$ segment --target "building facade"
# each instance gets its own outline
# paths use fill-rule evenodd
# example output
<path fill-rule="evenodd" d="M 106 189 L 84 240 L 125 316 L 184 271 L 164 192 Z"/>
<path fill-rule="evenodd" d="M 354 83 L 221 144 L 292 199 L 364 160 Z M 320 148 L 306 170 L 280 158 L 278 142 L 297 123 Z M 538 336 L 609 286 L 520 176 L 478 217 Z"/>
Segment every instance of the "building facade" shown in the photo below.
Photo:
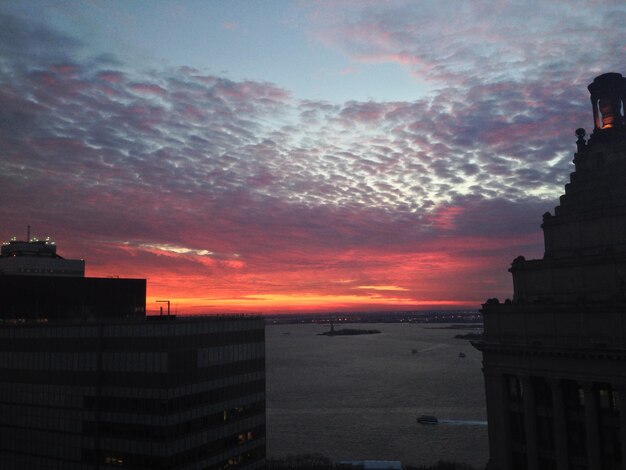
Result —
<path fill-rule="evenodd" d="M 265 466 L 265 321 L 259 317 L 177 317 L 167 316 L 145 316 L 146 279 L 84 278 L 84 260 L 63 260 L 56 255 L 56 245 L 28 238 L 26 242 L 14 240 L 3 245 L 0 260 L 0 470 L 60 470 L 141 469 L 148 470 L 199 469 L 257 469 Z"/>
<path fill-rule="evenodd" d="M 265 375 L 264 322 L 262 318 L 245 317 L 209 317 L 199 318 L 149 317 L 143 320 L 0 325 L 0 468 L 5 469 L 225 469 L 230 468 L 253 469 L 265 466 Z"/>
<path fill-rule="evenodd" d="M 46 320 L 53 321 L 74 319 L 78 321 L 94 320 L 100 318 L 144 318 L 146 311 L 146 279 L 45 276 L 0 275 L 0 321 L 16 319 L 27 320 Z"/>
<path fill-rule="evenodd" d="M 588 140 L 583 129 L 577 129 L 577 151 L 574 158 L 575 169 L 553 214 L 547 212 L 543 217 L 545 252 L 543 259 L 527 260 L 521 256 L 514 260 L 511 267 L 514 291 L 513 299 L 503 303 L 491 298 L 483 307 L 485 327 L 484 339 L 474 344 L 483 352 L 483 358 L 489 426 L 490 468 L 502 470 L 609 470 L 626 469 L 626 126 L 624 115 L 626 96 L 626 79 L 619 74 L 609 73 L 597 77 L 589 87 L 595 128 Z"/>
<path fill-rule="evenodd" d="M 82 321 L 104 317 L 131 318 L 144 318 L 146 311 L 146 280 L 142 279 L 85 277 L 85 260 L 66 259 L 57 254 L 57 245 L 51 239 L 41 240 L 31 238 L 29 233 L 26 241 L 14 239 L 3 243 L 0 252 L 0 322 L 4 320 L 47 320 L 74 319 Z"/>
<path fill-rule="evenodd" d="M 84 260 L 65 259 L 56 253 L 57 244 L 49 238 L 42 240 L 31 238 L 30 233 L 25 241 L 18 240 L 14 238 L 7 242 L 3 242 L 0 248 L 0 275 L 38 275 L 71 277 L 69 276 L 84 277 L 85 269 L 85 264 Z"/>

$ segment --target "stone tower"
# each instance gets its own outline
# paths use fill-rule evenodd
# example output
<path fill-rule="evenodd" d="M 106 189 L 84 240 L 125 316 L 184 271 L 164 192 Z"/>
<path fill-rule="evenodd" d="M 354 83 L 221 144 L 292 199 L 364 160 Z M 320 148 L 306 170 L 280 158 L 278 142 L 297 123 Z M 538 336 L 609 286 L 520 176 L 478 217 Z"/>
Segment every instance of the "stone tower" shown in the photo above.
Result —
<path fill-rule="evenodd" d="M 502 303 L 492 298 L 483 305 L 485 328 L 484 339 L 474 345 L 483 352 L 491 459 L 490 468 L 501 470 L 584 470 L 626 470 L 626 285 L 626 122 L 624 116 L 626 96 L 626 79 L 616 72 L 598 76 L 589 86 L 595 128 L 587 141 L 585 129 L 577 129 L 577 151 L 574 158 L 575 169 L 553 214 L 547 212 L 543 217 L 545 252 L 542 259 L 527 260 L 521 255 L 513 261 L 511 268 L 514 289 L 513 300 Z"/>

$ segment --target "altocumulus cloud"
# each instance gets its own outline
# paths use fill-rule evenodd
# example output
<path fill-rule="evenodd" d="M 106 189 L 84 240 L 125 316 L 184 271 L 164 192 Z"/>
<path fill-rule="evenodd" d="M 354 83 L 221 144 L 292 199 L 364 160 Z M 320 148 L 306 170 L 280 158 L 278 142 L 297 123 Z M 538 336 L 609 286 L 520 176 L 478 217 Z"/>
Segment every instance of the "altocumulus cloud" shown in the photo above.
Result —
<path fill-rule="evenodd" d="M 0 168 L 0 215 L 16 224 L 0 228 L 3 239 L 28 222 L 60 239 L 64 255 L 86 257 L 92 273 L 148 276 L 153 294 L 186 297 L 190 306 L 215 303 L 238 309 L 255 309 L 252 298 L 310 298 L 322 306 L 324 296 L 339 306 L 435 305 L 439 300 L 467 304 L 510 291 L 504 267 L 519 252 L 540 254 L 539 216 L 552 208 L 567 175 L 573 149 L 572 129 L 589 122 L 584 88 L 596 69 L 618 65 L 612 57 L 594 60 L 584 74 L 568 58 L 577 48 L 563 39 L 566 31 L 555 31 L 552 15 L 537 15 L 528 22 L 529 35 L 512 21 L 517 9 L 500 2 L 492 11 L 481 1 L 466 5 L 461 13 L 472 21 L 455 20 L 440 30 L 445 14 L 428 6 L 418 14 L 401 2 L 381 9 L 376 2 L 354 6 L 348 2 L 335 7 L 331 21 L 312 3 L 311 27 L 316 38 L 361 62 L 396 61 L 420 78 L 436 83 L 431 93 L 414 101 L 333 103 L 301 99 L 274 84 L 260 81 L 233 81 L 188 67 L 140 71 L 112 56 L 87 57 L 80 41 L 45 27 L 4 15 L 0 35 Z M 591 47 L 601 28 L 579 12 L 571 12 L 569 28 L 587 28 L 586 44 Z M 497 47 L 495 39 L 509 33 L 512 39 Z M 503 21 L 482 20 L 484 15 L 500 15 Z M 556 3 L 554 15 L 566 7 Z"/>

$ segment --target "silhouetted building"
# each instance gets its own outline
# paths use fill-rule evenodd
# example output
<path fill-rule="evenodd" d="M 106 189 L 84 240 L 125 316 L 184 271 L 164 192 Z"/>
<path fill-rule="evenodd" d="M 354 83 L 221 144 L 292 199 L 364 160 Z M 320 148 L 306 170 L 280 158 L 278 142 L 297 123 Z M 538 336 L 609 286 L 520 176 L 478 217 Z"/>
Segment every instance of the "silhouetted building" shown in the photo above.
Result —
<path fill-rule="evenodd" d="M 587 142 L 584 129 L 577 129 L 577 151 L 574 158 L 575 170 L 553 215 L 548 212 L 542 217 L 546 251 L 542 260 L 526 260 L 520 256 L 513 261 L 510 271 L 513 276 L 514 300 L 501 303 L 492 298 L 483 307 L 485 330 L 484 340 L 475 344 L 483 353 L 491 461 L 492 469 L 511 470 L 609 470 L 626 468 L 626 273 L 626 125 L 623 114 L 626 95 L 626 79 L 619 74 L 609 73 L 597 77 L 590 86 L 595 128 Z"/>
<path fill-rule="evenodd" d="M 56 244 L 48 238 L 44 241 L 29 237 L 26 241 L 21 241 L 14 238 L 8 242 L 4 242 L 0 250 L 0 275 L 36 275 L 72 277 L 84 277 L 85 267 L 84 260 L 65 259 L 56 253 Z"/>
<path fill-rule="evenodd" d="M 13 240 L 3 243 L 0 253 L 0 322 L 4 319 L 33 319 L 53 321 L 64 319 L 86 320 L 99 317 L 118 318 L 137 317 L 141 318 L 145 315 L 146 279 L 95 278 L 84 277 L 85 265 L 84 260 L 64 259 L 56 253 L 56 244 L 49 239 L 42 241 L 28 237 L 28 241 Z"/>
<path fill-rule="evenodd" d="M 146 306 L 146 279 L 140 279 L 38 276 L 0 275 L 0 321 L 7 319 L 42 320 L 54 321 L 74 319 L 78 321 L 85 321 L 98 318 L 144 318 Z"/>
<path fill-rule="evenodd" d="M 28 317 L 5 309 L 0 324 L 0 469 L 9 469 L 193 469 L 260 468 L 265 466 L 265 375 L 264 320 L 259 317 L 145 317 L 145 280 L 129 280 L 142 282 L 144 310 L 126 318 L 126 305 L 115 296 L 125 297 L 123 280 L 29 276 L 0 276 L 1 296 L 10 294 L 9 282 L 17 282 L 24 299 L 30 294 L 42 301 Z M 56 285 L 78 298 L 99 299 L 102 293 L 113 296 L 88 314 L 78 308 L 68 320 L 64 296 L 53 293 Z M 51 296 L 42 296 L 34 291 L 42 287 Z"/>

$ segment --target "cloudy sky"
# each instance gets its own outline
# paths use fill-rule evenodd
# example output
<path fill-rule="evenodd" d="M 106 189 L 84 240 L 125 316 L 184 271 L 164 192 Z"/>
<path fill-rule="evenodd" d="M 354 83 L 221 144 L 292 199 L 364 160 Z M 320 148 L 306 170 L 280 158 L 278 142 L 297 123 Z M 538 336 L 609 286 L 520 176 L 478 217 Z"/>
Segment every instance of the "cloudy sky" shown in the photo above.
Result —
<path fill-rule="evenodd" d="M 34 235 L 54 237 L 62 257 L 86 259 L 88 275 L 148 278 L 148 308 L 155 311 L 157 298 L 171 299 L 178 312 L 268 312 L 477 307 L 489 297 L 511 297 L 510 262 L 518 255 L 542 257 L 541 214 L 554 208 L 572 169 L 576 127 L 593 127 L 587 86 L 600 72 L 626 72 L 626 8 L 622 1 L 399 1 L 100 1 L 26 1 L 0 3 L 0 239 L 25 238 L 28 223 Z"/>

